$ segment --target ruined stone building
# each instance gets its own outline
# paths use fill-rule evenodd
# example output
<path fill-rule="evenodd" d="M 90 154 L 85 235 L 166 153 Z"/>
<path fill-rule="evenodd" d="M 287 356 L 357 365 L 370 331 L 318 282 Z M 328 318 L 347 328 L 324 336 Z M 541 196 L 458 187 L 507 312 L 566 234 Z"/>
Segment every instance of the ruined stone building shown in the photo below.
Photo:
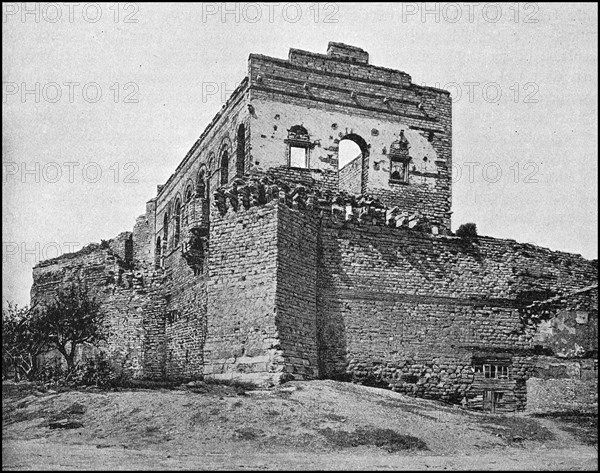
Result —
<path fill-rule="evenodd" d="M 597 261 L 510 240 L 487 237 L 459 238 L 451 233 L 452 106 L 448 91 L 416 85 L 407 73 L 370 64 L 366 50 L 331 42 L 325 55 L 291 48 L 288 60 L 250 54 L 247 75 L 152 199 L 130 233 L 36 265 L 31 300 L 44 300 L 60 282 L 81 278 L 96 290 L 110 318 L 111 337 L 105 347 L 117 368 L 137 378 L 190 380 L 205 377 L 245 379 L 265 385 L 291 379 L 347 379 L 395 389 L 400 392 L 492 410 L 538 409 L 597 405 Z M 351 161 L 341 162 L 339 149 L 350 141 L 358 151 Z"/>

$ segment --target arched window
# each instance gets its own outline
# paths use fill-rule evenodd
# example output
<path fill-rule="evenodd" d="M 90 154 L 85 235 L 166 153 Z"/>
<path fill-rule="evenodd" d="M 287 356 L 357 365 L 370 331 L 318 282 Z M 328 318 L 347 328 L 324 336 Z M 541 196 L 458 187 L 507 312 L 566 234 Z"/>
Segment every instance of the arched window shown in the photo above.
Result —
<path fill-rule="evenodd" d="M 211 198 L 210 191 L 211 188 L 218 188 L 219 184 L 220 175 L 218 171 L 219 165 L 218 161 L 214 152 L 210 152 L 207 162 L 206 181 L 207 184 L 206 193 L 207 198 Z"/>
<path fill-rule="evenodd" d="M 198 173 L 196 191 L 197 196 L 201 198 L 205 198 L 206 196 L 206 176 L 205 169 L 203 168 L 202 167 Z"/>
<path fill-rule="evenodd" d="M 188 203 L 192 200 L 193 194 L 193 188 L 191 184 L 187 187 L 185 194 L 185 202 Z"/>
<path fill-rule="evenodd" d="M 155 266 L 157 269 L 162 267 L 162 259 L 163 253 L 162 248 L 162 244 L 160 236 L 159 236 L 156 241 L 155 252 Z"/>
<path fill-rule="evenodd" d="M 245 139 L 245 127 L 242 123 L 238 128 L 237 137 L 237 142 L 236 165 L 236 176 L 241 177 L 245 174 L 245 150 L 246 146 Z"/>
<path fill-rule="evenodd" d="M 229 180 L 229 154 L 227 148 L 224 146 L 221 153 L 220 164 L 220 185 L 226 185 Z"/>
<path fill-rule="evenodd" d="M 166 244 L 167 246 L 169 235 L 169 213 L 170 212 L 166 211 L 165 212 L 163 220 L 163 243 L 166 248 Z"/>
<path fill-rule="evenodd" d="M 188 225 L 190 218 L 194 219 L 194 207 L 192 202 L 193 192 L 193 186 L 191 182 L 186 189 L 184 196 L 184 200 L 185 204 L 184 208 L 182 208 L 182 216 L 183 225 Z"/>
<path fill-rule="evenodd" d="M 181 213 L 182 209 L 181 202 L 179 198 L 177 198 L 174 208 L 174 220 L 175 218 L 174 227 L 174 248 L 179 244 L 180 237 L 181 223 Z"/>
<path fill-rule="evenodd" d="M 301 168 L 310 168 L 309 155 L 309 151 L 312 146 L 311 144 L 309 135 L 306 129 L 300 125 L 294 125 L 288 131 L 288 137 L 285 141 L 288 145 L 288 164 L 290 167 Z"/>
<path fill-rule="evenodd" d="M 354 134 L 348 134 L 341 139 L 338 146 L 338 168 L 339 190 L 353 194 L 358 194 L 362 193 L 363 170 L 367 167 L 366 158 L 368 154 L 368 146 L 364 139 L 358 135 Z"/>
<path fill-rule="evenodd" d="M 339 142 L 338 161 L 338 169 L 341 171 L 344 167 L 353 162 L 360 159 L 362 156 L 362 152 L 359 146 L 352 140 L 348 138 L 344 138 Z"/>

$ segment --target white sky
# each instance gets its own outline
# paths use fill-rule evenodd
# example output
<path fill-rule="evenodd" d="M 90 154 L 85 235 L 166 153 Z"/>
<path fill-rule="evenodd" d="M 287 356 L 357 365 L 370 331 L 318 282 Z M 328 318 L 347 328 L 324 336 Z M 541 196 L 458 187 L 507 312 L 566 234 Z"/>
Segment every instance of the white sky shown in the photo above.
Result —
<path fill-rule="evenodd" d="M 466 222 L 476 222 L 480 234 L 528 242 L 597 259 L 597 66 L 597 4 L 491 4 L 402 3 L 398 4 L 321 3 L 237 4 L 232 3 L 176 4 L 101 4 L 99 10 L 82 2 L 69 11 L 69 4 L 26 4 L 36 14 L 22 15 L 22 3 L 3 4 L 2 40 L 3 122 L 2 158 L 3 162 L 3 299 L 28 304 L 32 266 L 38 261 L 132 229 L 136 217 L 145 212 L 145 202 L 156 194 L 156 185 L 164 183 L 246 72 L 248 55 L 254 52 L 286 59 L 290 47 L 325 53 L 329 41 L 345 42 L 368 50 L 372 64 L 406 71 L 416 83 L 447 88 L 454 95 L 453 128 L 455 176 L 453 188 L 453 229 Z M 22 95 L 23 87 L 35 92 L 36 84 L 40 91 Z M 233 12 L 222 17 L 225 7 Z M 99 88 L 103 95 L 94 102 Z"/>

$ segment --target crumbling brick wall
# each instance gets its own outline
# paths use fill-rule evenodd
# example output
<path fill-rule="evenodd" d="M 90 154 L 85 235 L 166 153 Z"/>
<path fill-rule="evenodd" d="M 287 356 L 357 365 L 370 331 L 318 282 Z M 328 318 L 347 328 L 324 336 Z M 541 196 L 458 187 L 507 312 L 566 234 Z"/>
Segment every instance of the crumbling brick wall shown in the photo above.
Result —
<path fill-rule="evenodd" d="M 559 295 L 544 301 L 537 302 L 521 310 L 522 319 L 533 336 L 533 343 L 547 348 L 547 354 L 536 356 L 532 361 L 533 368 L 530 376 L 527 380 L 527 411 L 544 412 L 563 410 L 597 410 L 598 352 L 598 286 L 595 284 L 564 295 Z"/>
<path fill-rule="evenodd" d="M 392 385 L 400 391 L 447 399 L 465 396 L 474 379 L 471 357 L 474 348 L 513 353 L 513 369 L 519 408 L 524 406 L 524 383 L 534 358 L 524 356 L 534 348 L 532 333 L 527 330 L 517 309 L 532 295 L 529 274 L 536 266 L 545 268 L 544 288 L 555 293 L 583 286 L 596 277 L 596 265 L 579 257 L 505 240 L 482 238 L 471 242 L 454 237 L 438 237 L 410 230 L 332 224 L 325 221 L 321 230 L 322 258 L 320 262 L 319 327 L 321 364 L 327 376 L 349 375 L 358 380 L 376 380 Z M 540 289 L 537 279 L 534 289 Z M 415 376 L 406 382 L 407 375 Z"/>
<path fill-rule="evenodd" d="M 43 304 L 51 299 L 56 289 L 61 285 L 81 281 L 87 285 L 91 293 L 100 304 L 100 309 L 108 315 L 107 320 L 109 335 L 108 341 L 99 345 L 109 356 L 116 371 L 132 377 L 160 378 L 164 376 L 163 356 L 164 332 L 160 325 L 164 317 L 164 298 L 162 294 L 160 277 L 150 272 L 136 271 L 129 269 L 129 262 L 118 256 L 125 253 L 124 245 L 128 245 L 131 240 L 131 233 L 124 233 L 104 244 L 92 244 L 77 252 L 42 262 L 34 268 L 33 274 L 34 282 L 32 289 L 32 304 Z M 97 349 L 88 346 L 85 356 L 93 356 Z"/>
<path fill-rule="evenodd" d="M 531 412 L 547 412 L 571 410 L 597 412 L 598 404 L 598 364 L 597 359 L 562 360 L 554 357 L 538 357 L 535 363 L 535 370 L 532 376 L 527 379 L 527 398 L 526 411 Z"/>

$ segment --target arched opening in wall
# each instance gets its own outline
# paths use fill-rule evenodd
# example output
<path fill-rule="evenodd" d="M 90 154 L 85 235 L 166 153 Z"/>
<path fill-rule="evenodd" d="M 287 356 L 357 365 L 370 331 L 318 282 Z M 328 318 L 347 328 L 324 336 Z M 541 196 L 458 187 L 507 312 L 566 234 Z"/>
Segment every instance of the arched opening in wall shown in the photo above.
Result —
<path fill-rule="evenodd" d="M 199 170 L 197 181 L 196 192 L 197 196 L 201 198 L 206 198 L 207 183 L 206 182 L 206 173 L 204 168 L 203 168 Z"/>
<path fill-rule="evenodd" d="M 183 225 L 188 225 L 191 221 L 195 220 L 195 208 L 192 201 L 193 196 L 194 192 L 193 187 L 193 183 L 190 182 L 185 192 L 184 197 L 185 206 L 182 210 L 182 219 Z"/>
<path fill-rule="evenodd" d="M 209 155 L 207 162 L 206 177 L 206 195 L 207 199 L 211 199 L 210 191 L 214 188 L 218 188 L 219 184 L 218 180 L 220 179 L 219 166 L 215 153 L 211 152 Z"/>
<path fill-rule="evenodd" d="M 162 250 L 162 244 L 160 236 L 159 236 L 156 241 L 155 252 L 155 268 L 158 268 L 157 269 L 162 267 L 162 255 L 163 257 Z"/>
<path fill-rule="evenodd" d="M 166 249 L 168 243 L 169 233 L 169 213 L 167 210 L 164 215 L 163 222 L 163 245 Z"/>
<path fill-rule="evenodd" d="M 245 164 L 246 142 L 246 138 L 245 127 L 242 123 L 238 128 L 237 135 L 237 140 L 236 163 L 236 176 L 241 177 L 245 174 Z"/>
<path fill-rule="evenodd" d="M 181 211 L 182 209 L 181 202 L 178 197 L 176 201 L 174 208 L 174 216 L 175 220 L 174 225 L 174 234 L 173 241 L 174 249 L 178 245 L 180 240 L 181 224 Z"/>
<path fill-rule="evenodd" d="M 363 171 L 368 153 L 368 144 L 358 135 L 354 134 L 350 134 L 341 139 L 338 146 L 338 168 L 339 190 L 352 194 L 362 194 Z"/>
<path fill-rule="evenodd" d="M 310 168 L 310 150 L 313 145 L 310 140 L 310 136 L 305 128 L 300 125 L 293 125 L 288 131 L 288 138 L 284 141 L 288 146 L 288 166 L 294 168 L 301 168 L 306 169 Z"/>
<path fill-rule="evenodd" d="M 228 151 L 226 147 L 224 147 L 221 154 L 220 163 L 220 185 L 222 186 L 227 184 L 229 180 L 229 156 Z"/>

